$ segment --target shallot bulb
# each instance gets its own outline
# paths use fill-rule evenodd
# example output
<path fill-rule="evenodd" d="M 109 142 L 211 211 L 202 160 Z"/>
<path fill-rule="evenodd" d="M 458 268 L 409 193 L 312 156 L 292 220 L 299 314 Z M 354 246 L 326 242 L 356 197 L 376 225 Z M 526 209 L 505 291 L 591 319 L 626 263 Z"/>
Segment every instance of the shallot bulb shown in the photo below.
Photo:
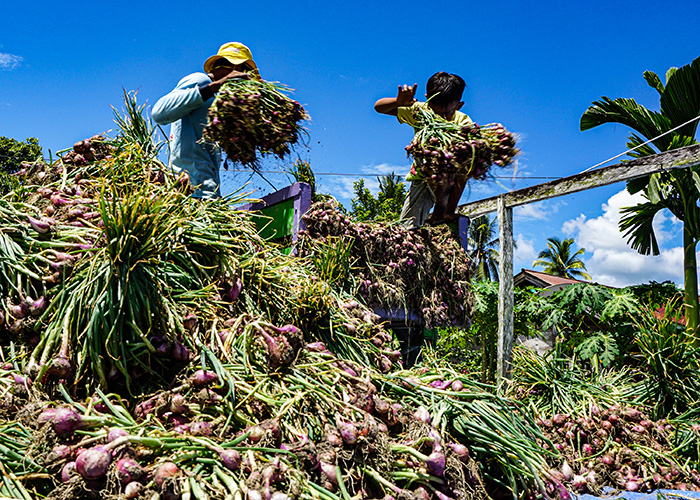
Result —
<path fill-rule="evenodd" d="M 228 469 L 234 471 L 239 469 L 241 464 L 241 458 L 239 452 L 235 450 L 227 449 L 220 449 L 218 453 L 223 466 Z"/>
<path fill-rule="evenodd" d="M 129 433 L 124 430 L 120 428 L 114 428 L 109 431 L 107 439 L 110 443 L 121 437 L 129 436 Z"/>
<path fill-rule="evenodd" d="M 46 462 L 50 463 L 51 462 L 62 460 L 69 458 L 72 454 L 72 450 L 70 446 L 62 444 L 57 444 L 52 450 L 46 457 Z"/>
<path fill-rule="evenodd" d="M 444 473 L 446 464 L 446 460 L 444 454 L 438 452 L 434 452 L 429 455 L 427 460 L 425 461 L 426 467 L 429 473 L 433 475 L 438 477 L 442 477 Z"/>
<path fill-rule="evenodd" d="M 567 461 L 564 461 L 561 472 L 566 480 L 569 481 L 574 477 L 574 473 Z"/>
<path fill-rule="evenodd" d="M 82 422 L 82 416 L 69 407 L 61 407 L 56 409 L 51 420 L 55 432 L 60 436 L 70 436 L 79 428 Z"/>
<path fill-rule="evenodd" d="M 189 412 L 189 407 L 187 404 L 186 399 L 183 394 L 176 393 L 171 397 L 169 407 L 170 412 L 177 414 L 183 414 Z"/>
<path fill-rule="evenodd" d="M 191 423 L 189 427 L 189 431 L 192 435 L 196 436 L 198 435 L 207 436 L 211 435 L 212 431 L 212 426 L 210 422 L 202 421 L 196 421 Z"/>
<path fill-rule="evenodd" d="M 160 488 L 163 484 L 166 479 L 173 476 L 177 475 L 179 473 L 179 469 L 175 463 L 171 462 L 165 462 L 159 466 L 154 476 L 154 481 L 156 485 Z"/>
<path fill-rule="evenodd" d="M 70 461 L 63 466 L 61 473 L 61 480 L 65 483 L 69 482 L 73 476 L 77 475 L 78 473 L 76 469 L 76 461 Z"/>
<path fill-rule="evenodd" d="M 329 351 L 323 342 L 314 342 L 306 344 L 306 349 L 313 352 L 329 352 Z"/>
<path fill-rule="evenodd" d="M 469 452 L 468 448 L 464 445 L 459 443 L 449 443 L 448 446 L 458 455 L 461 460 L 465 461 L 469 459 Z"/>
<path fill-rule="evenodd" d="M 186 330 L 193 333 L 198 326 L 199 322 L 197 315 L 193 313 L 189 313 L 183 320 L 183 325 Z"/>
<path fill-rule="evenodd" d="M 198 369 L 190 378 L 192 384 L 197 387 L 201 387 L 209 384 L 213 382 L 218 380 L 218 376 L 215 372 L 202 369 Z"/>
<path fill-rule="evenodd" d="M 111 462 L 111 453 L 102 445 L 86 450 L 79 455 L 76 460 L 76 469 L 82 477 L 88 480 L 101 478 L 105 475 Z"/>
<path fill-rule="evenodd" d="M 319 466 L 323 475 L 334 485 L 338 484 L 336 472 L 336 466 L 332 464 L 326 462 L 319 462 Z"/>
<path fill-rule="evenodd" d="M 418 406 L 420 407 L 414 412 L 414 417 L 415 419 L 428 424 L 431 422 L 431 418 L 430 414 L 426 408 L 422 406 Z"/>
<path fill-rule="evenodd" d="M 51 226 L 46 220 L 42 220 L 36 219 L 32 217 L 28 217 L 28 221 L 30 225 L 36 232 L 40 234 L 44 234 L 50 231 Z"/>
<path fill-rule="evenodd" d="M 61 379 L 69 377 L 71 372 L 71 364 L 70 360 L 65 354 L 60 354 L 52 359 L 50 365 L 48 369 L 48 373 L 55 377 Z"/>
<path fill-rule="evenodd" d="M 145 475 L 145 471 L 138 462 L 133 459 L 128 457 L 125 457 L 118 460 L 115 465 L 117 477 L 118 477 L 122 484 L 127 484 L 134 481 L 138 481 Z"/>
<path fill-rule="evenodd" d="M 145 488 L 140 482 L 134 481 L 127 484 L 124 488 L 124 496 L 128 499 L 133 499 L 139 497 Z"/>
<path fill-rule="evenodd" d="M 350 445 L 354 445 L 357 441 L 358 435 L 358 431 L 356 426 L 352 423 L 347 423 L 339 422 L 337 425 L 339 431 L 344 443 Z"/>

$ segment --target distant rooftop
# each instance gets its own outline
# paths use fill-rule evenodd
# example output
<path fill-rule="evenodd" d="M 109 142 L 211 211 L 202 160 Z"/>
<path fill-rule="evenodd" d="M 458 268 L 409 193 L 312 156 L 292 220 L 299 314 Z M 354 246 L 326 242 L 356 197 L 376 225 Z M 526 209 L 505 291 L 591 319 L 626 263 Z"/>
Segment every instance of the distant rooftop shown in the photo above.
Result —
<path fill-rule="evenodd" d="M 586 281 L 562 277 L 546 273 L 528 269 L 522 269 L 514 278 L 514 286 L 535 286 L 541 288 L 546 288 L 559 285 L 570 285 L 578 283 L 591 283 Z"/>

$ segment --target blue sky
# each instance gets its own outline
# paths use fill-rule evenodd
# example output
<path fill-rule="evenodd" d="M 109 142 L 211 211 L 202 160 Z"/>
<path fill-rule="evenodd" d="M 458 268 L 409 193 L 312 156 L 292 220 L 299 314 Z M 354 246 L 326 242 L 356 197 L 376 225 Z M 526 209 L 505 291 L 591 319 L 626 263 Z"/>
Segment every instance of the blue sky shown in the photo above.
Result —
<path fill-rule="evenodd" d="M 264 78 L 289 84 L 310 115 L 308 147 L 298 150 L 318 174 L 320 190 L 334 195 L 349 208 L 353 176 L 324 174 L 358 174 L 374 187 L 376 175 L 393 171 L 404 175 L 410 167 L 403 148 L 412 138 L 411 128 L 374 112 L 372 105 L 378 98 L 395 94 L 397 85 L 418 83 L 418 95 L 423 96 L 427 77 L 440 70 L 459 74 L 467 81 L 464 110 L 478 123 L 500 122 L 520 136 L 518 169 L 493 172 L 504 178 L 474 184 L 464 197 L 464 202 L 543 182 L 547 178 L 575 174 L 624 151 L 627 128 L 611 125 L 580 133 L 578 120 L 591 102 L 601 97 L 632 97 L 651 109 L 658 109 L 658 96 L 641 77 L 645 69 L 664 75 L 668 67 L 685 65 L 700 55 L 700 3 L 695 1 L 481 2 L 463 1 L 407 2 L 280 2 L 266 1 L 225 3 L 169 2 L 39 2 L 30 0 L 3 5 L 3 28 L 0 32 L 0 135 L 21 139 L 37 136 L 46 153 L 68 148 L 76 141 L 114 128 L 111 106 L 122 109 L 122 89 L 138 91 L 138 102 L 150 104 L 172 89 L 180 78 L 194 71 L 226 41 L 240 41 L 250 46 Z M 628 249 L 616 230 L 617 210 L 634 202 L 618 184 L 515 209 L 516 270 L 529 267 L 550 236 L 574 238 L 595 281 L 614 285 L 682 279 L 679 224 L 666 215 L 658 220 L 664 254 L 645 258 Z M 224 189 L 234 189 L 249 180 L 259 196 L 269 193 L 269 185 L 244 173 L 227 172 Z M 268 179 L 279 188 L 288 183 L 286 176 L 269 174 Z M 271 160 L 264 168 L 277 171 L 285 165 Z"/>

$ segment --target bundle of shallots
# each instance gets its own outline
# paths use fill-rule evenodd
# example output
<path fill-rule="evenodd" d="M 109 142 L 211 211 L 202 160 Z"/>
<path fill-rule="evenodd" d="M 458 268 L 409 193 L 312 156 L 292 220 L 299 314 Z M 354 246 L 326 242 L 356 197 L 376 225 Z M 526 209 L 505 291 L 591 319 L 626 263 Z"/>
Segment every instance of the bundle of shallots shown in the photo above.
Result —
<path fill-rule="evenodd" d="M 254 79 L 239 79 L 228 81 L 222 86 L 209 110 L 208 121 L 203 133 L 204 137 L 219 144 L 231 161 L 255 168 L 261 157 L 271 154 L 281 159 L 290 153 L 290 146 L 297 143 L 304 129 L 300 124 L 307 116 L 301 104 L 287 96 L 290 89 L 282 84 Z"/>
<path fill-rule="evenodd" d="M 492 165 L 504 167 L 510 164 L 519 151 L 515 146 L 515 137 L 500 124 L 491 124 L 483 126 L 472 124 L 463 126 L 444 120 L 429 110 L 416 106 L 414 111 L 417 127 L 417 131 L 412 142 L 406 148 L 407 154 L 414 159 L 415 164 L 432 187 L 434 183 L 451 184 L 458 179 L 483 179 Z"/>

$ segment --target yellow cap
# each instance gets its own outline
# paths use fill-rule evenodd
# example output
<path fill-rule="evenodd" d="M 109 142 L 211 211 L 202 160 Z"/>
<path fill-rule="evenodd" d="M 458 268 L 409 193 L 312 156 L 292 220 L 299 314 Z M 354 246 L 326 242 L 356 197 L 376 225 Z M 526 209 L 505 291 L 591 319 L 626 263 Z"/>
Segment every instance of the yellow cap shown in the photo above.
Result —
<path fill-rule="evenodd" d="M 209 57 L 204 64 L 204 72 L 209 73 L 214 63 L 214 62 L 221 58 L 223 58 L 235 65 L 246 63 L 253 67 L 253 72 L 258 79 L 260 76 L 250 50 L 247 46 L 237 42 L 228 42 L 230 43 L 223 44 L 215 55 Z"/>

